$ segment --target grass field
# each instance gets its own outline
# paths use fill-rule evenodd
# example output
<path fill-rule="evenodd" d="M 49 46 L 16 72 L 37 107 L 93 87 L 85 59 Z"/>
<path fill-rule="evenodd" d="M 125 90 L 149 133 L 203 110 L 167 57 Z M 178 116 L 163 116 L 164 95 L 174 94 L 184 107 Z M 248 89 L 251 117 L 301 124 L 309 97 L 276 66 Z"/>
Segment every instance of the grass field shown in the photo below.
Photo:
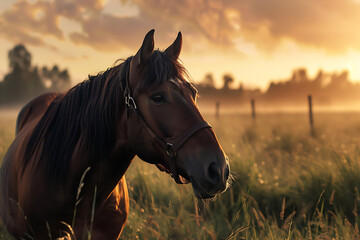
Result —
<path fill-rule="evenodd" d="M 209 114 L 206 118 L 212 125 L 224 149 L 228 155 L 235 180 L 230 189 L 212 202 L 195 201 L 190 186 L 178 187 L 170 177 L 151 165 L 135 159 L 126 174 L 131 198 L 129 219 L 120 239 L 360 239 L 359 227 L 360 191 L 360 113 L 315 113 L 315 132 L 311 136 L 306 113 L 268 113 L 259 115 L 255 123 L 247 114 L 229 114 L 216 118 Z M 8 114 L 0 117 L 0 162 L 14 135 L 15 115 Z M 6 238 L 6 232 L 0 227 L 0 238 Z"/>

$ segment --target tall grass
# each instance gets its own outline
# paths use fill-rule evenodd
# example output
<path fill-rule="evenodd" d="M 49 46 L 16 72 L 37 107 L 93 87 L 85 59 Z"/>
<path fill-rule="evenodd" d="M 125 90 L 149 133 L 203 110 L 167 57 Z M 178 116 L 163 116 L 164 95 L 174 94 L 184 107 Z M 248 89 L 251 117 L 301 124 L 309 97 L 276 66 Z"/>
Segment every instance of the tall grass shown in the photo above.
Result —
<path fill-rule="evenodd" d="M 167 174 L 159 172 L 154 166 L 135 159 L 126 174 L 130 196 L 130 211 L 128 220 L 120 239 L 360 239 L 359 229 L 360 189 L 360 113 L 315 113 L 315 134 L 311 136 L 306 114 L 259 114 L 255 123 L 248 115 L 230 114 L 216 118 L 210 115 L 206 117 L 212 125 L 223 147 L 230 159 L 231 169 L 236 179 L 229 190 L 213 201 L 205 202 L 194 199 L 191 186 L 178 186 Z M 0 135 L 0 142 L 4 149 L 9 145 L 10 139 Z M 8 128 L 4 125 L 0 125 L 0 133 Z M 0 236 L 6 234 L 0 227 Z M 0 147 L 0 158 L 2 153 Z"/>

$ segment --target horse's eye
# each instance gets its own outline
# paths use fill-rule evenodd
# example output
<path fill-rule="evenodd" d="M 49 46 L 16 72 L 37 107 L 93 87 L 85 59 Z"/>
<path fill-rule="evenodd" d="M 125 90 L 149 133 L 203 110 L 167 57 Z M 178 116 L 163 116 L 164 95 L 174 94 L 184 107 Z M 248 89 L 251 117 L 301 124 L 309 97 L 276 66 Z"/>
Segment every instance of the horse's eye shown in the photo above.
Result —
<path fill-rule="evenodd" d="M 159 93 L 156 93 L 151 96 L 151 101 L 155 103 L 156 104 L 163 104 L 167 102 L 165 96 L 163 94 Z"/>

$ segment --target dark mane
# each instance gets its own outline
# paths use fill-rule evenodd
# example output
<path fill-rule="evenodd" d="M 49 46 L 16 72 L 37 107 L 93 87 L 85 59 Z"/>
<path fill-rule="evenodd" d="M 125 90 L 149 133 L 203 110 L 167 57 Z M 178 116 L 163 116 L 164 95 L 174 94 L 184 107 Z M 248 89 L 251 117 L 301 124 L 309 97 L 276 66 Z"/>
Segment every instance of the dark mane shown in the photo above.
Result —
<path fill-rule="evenodd" d="M 76 144 L 80 144 L 82 148 L 88 152 L 92 160 L 105 158 L 115 139 L 115 131 L 113 131 L 117 113 L 121 109 L 113 106 L 118 106 L 123 105 L 123 101 L 122 88 L 121 84 L 124 80 L 128 71 L 130 58 L 118 66 L 109 69 L 95 76 L 89 76 L 89 79 L 73 87 L 67 93 L 62 99 L 56 99 L 52 102 L 32 133 L 25 153 L 24 162 L 24 168 L 34 154 L 38 154 L 40 158 L 38 162 L 47 160 L 45 174 L 47 179 L 56 179 L 61 182 L 66 176 L 70 159 L 71 159 Z"/>
<path fill-rule="evenodd" d="M 25 152 L 23 171 L 34 154 L 39 156 L 38 163 L 46 160 L 45 169 L 45 175 L 46 179 L 51 180 L 55 183 L 63 183 L 67 175 L 70 160 L 74 153 L 75 146 L 78 144 L 80 148 L 88 154 L 90 164 L 107 158 L 111 148 L 115 144 L 116 133 L 115 128 L 116 118 L 124 107 L 124 102 L 123 91 L 126 78 L 128 74 L 132 57 L 130 57 L 122 63 L 95 76 L 89 76 L 89 79 L 75 86 L 67 92 L 63 98 L 56 99 L 52 102 L 35 128 L 31 136 Z M 139 88 L 155 87 L 170 79 L 177 81 L 182 91 L 190 90 L 194 97 L 197 91 L 188 80 L 188 76 L 186 71 L 182 64 L 177 61 L 172 59 L 167 53 L 156 50 L 149 60 L 149 64 L 147 78 L 140 84 Z"/>

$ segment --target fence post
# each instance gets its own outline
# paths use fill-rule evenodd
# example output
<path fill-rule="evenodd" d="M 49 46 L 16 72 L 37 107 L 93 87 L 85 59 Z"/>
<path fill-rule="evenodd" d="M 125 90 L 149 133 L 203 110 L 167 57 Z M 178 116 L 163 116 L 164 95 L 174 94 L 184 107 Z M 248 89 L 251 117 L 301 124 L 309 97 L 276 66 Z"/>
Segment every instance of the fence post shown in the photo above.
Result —
<path fill-rule="evenodd" d="M 253 99 L 251 99 L 251 103 L 252 115 L 252 119 L 255 120 L 256 119 L 255 104 L 255 100 Z"/>
<path fill-rule="evenodd" d="M 311 134 L 314 134 L 314 125 L 313 127 L 314 123 L 313 117 L 312 102 L 312 96 L 310 95 L 308 95 L 308 99 L 309 111 L 309 119 Z"/>
<path fill-rule="evenodd" d="M 215 116 L 218 117 L 219 117 L 220 103 L 218 100 L 216 103 Z"/>

